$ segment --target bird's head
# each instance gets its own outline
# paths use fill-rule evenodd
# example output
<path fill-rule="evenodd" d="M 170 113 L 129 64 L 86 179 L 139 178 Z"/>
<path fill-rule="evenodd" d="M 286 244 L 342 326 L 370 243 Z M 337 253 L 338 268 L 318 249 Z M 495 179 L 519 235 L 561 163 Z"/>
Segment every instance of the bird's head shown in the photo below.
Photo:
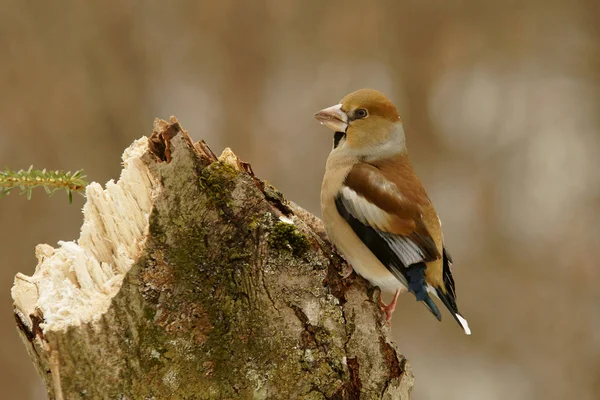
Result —
<path fill-rule="evenodd" d="M 404 134 L 397 110 L 393 103 L 380 92 L 372 89 L 361 89 L 345 96 L 340 103 L 322 110 L 314 115 L 317 120 L 335 132 L 334 141 L 334 148 L 360 156 L 378 155 L 385 156 L 405 151 L 405 143 Z"/>

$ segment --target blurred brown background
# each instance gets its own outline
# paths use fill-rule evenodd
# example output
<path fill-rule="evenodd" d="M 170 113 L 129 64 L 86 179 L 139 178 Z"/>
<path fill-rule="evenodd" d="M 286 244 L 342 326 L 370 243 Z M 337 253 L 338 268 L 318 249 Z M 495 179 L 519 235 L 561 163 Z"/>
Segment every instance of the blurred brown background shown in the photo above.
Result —
<path fill-rule="evenodd" d="M 441 325 L 409 295 L 402 298 L 394 319 L 393 334 L 398 345 L 411 361 L 417 378 L 414 399 L 600 399 L 600 304 L 598 251 L 600 247 L 600 53 L 600 4 L 597 0 L 455 1 L 408 0 L 323 2 L 314 0 L 204 1 L 144 2 L 124 0 L 36 2 L 0 1 L 0 167 L 84 170 L 90 179 L 103 183 L 119 176 L 121 152 L 135 139 L 151 132 L 153 118 L 176 115 L 195 140 L 204 138 L 217 153 L 227 145 L 293 200 L 318 215 L 320 183 L 333 135 L 312 118 L 313 113 L 338 101 L 346 93 L 362 87 L 380 88 L 396 102 L 404 118 L 412 159 L 443 219 L 447 244 L 453 256 L 461 309 L 471 324 L 474 336 L 466 337 L 447 314 Z M 33 273 L 35 244 L 77 239 L 84 199 L 78 195 L 71 206 L 62 192 L 49 199 L 39 188 L 29 202 L 15 194 L 0 200 L 0 294 L 0 386 L 5 399 L 45 399 L 45 392 L 16 334 L 9 292 L 15 272 Z"/>

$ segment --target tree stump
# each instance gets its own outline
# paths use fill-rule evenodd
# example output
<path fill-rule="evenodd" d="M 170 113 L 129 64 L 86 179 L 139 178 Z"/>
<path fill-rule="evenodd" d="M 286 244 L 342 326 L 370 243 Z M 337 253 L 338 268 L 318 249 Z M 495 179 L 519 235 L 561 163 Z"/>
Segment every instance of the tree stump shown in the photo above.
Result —
<path fill-rule="evenodd" d="M 38 266 L 32 276 L 17 274 L 12 291 L 17 328 L 37 369 L 46 384 L 50 399 L 407 399 L 414 381 L 408 362 L 388 339 L 389 330 L 377 305 L 376 290 L 355 274 L 344 280 L 339 276 L 345 265 L 327 241 L 320 220 L 283 197 L 274 187 L 254 176 L 249 164 L 241 161 L 227 148 L 218 159 L 203 141 L 195 144 L 174 117 L 168 122 L 157 119 L 152 137 L 136 140 L 123 154 L 124 167 L 117 183 L 110 181 L 104 189 L 95 182 L 87 187 L 81 236 L 76 242 L 59 242 L 60 247 L 37 245 Z"/>

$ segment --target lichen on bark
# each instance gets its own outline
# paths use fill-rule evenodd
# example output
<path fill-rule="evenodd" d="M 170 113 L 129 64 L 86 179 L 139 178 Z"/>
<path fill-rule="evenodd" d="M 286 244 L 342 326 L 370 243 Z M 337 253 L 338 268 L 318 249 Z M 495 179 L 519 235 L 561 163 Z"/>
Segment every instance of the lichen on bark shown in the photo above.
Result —
<path fill-rule="evenodd" d="M 32 289 L 42 287 L 45 260 L 42 256 L 35 275 L 17 278 L 13 294 L 18 327 L 32 358 L 46 384 L 51 398 L 166 399 L 408 399 L 413 382 L 410 366 L 391 342 L 370 285 L 355 275 L 343 281 L 338 274 L 345 266 L 326 240 L 319 220 L 286 199 L 272 186 L 254 176 L 250 167 L 227 150 L 218 159 L 203 142 L 194 144 L 173 118 L 171 122 L 157 121 L 153 135 L 141 144 L 133 159 L 125 160 L 148 174 L 151 203 L 139 241 L 139 249 L 128 270 L 119 275 L 121 283 L 108 304 L 92 317 L 54 330 L 47 323 Z M 123 217 L 117 225 L 124 229 L 130 221 Z M 125 185 L 126 175 L 117 184 Z M 111 260 L 102 260 L 106 269 Z M 95 253 L 83 247 L 82 252 Z"/>

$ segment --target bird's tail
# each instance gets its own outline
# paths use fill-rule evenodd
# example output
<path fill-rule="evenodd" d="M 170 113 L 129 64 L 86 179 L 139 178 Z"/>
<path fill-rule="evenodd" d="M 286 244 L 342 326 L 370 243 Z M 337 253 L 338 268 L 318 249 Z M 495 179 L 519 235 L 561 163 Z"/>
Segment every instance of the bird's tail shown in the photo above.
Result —
<path fill-rule="evenodd" d="M 444 248 L 443 255 L 443 280 L 446 291 L 445 292 L 440 288 L 434 288 L 434 293 L 443 303 L 448 309 L 467 335 L 472 334 L 467 321 L 459 312 L 456 302 L 456 297 L 455 286 L 451 271 L 452 259 Z"/>
<path fill-rule="evenodd" d="M 459 312 L 456 306 L 455 300 L 451 297 L 450 293 L 443 293 L 441 289 L 435 288 L 435 295 L 441 300 L 451 313 L 455 319 L 462 328 L 467 335 L 471 335 L 471 331 L 467 321 Z"/>
<path fill-rule="evenodd" d="M 421 262 L 419 263 L 413 264 L 406 268 L 406 275 L 409 291 L 415 295 L 417 301 L 421 301 L 436 318 L 441 322 L 441 313 L 434 302 L 429 295 L 427 288 L 428 286 L 425 282 L 425 271 L 426 267 L 425 263 Z"/>

